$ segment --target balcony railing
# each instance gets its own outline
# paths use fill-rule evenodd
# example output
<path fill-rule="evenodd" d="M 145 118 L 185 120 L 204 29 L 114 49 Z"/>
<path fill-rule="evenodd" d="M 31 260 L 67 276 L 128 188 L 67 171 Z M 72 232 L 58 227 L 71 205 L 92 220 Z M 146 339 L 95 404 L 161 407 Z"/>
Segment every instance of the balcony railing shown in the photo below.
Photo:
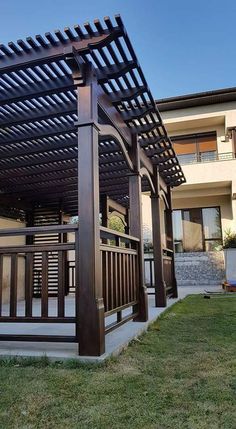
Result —
<path fill-rule="evenodd" d="M 231 160 L 235 159 L 235 153 L 231 152 L 222 153 L 212 152 L 205 152 L 207 153 L 195 154 L 178 155 L 178 159 L 181 165 L 192 164 L 199 163 L 203 163 L 219 161 L 224 161 Z"/>

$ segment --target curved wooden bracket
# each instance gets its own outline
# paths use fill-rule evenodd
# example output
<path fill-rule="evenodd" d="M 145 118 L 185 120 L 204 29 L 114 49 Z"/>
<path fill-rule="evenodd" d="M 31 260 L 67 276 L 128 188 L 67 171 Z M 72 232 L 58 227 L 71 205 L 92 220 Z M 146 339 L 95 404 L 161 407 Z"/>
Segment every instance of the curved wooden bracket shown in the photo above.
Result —
<path fill-rule="evenodd" d="M 166 194 L 165 193 L 163 190 L 160 190 L 160 195 L 163 200 L 165 204 L 166 209 L 169 209 L 170 208 L 169 205 Z"/>
<path fill-rule="evenodd" d="M 101 124 L 99 124 L 101 123 L 97 124 L 99 131 L 99 135 L 103 137 L 107 137 L 108 139 L 112 137 L 119 145 L 122 152 L 127 163 L 129 167 L 132 172 L 134 170 L 134 166 L 132 162 L 123 140 L 123 139 L 120 134 L 113 126 Z"/>
<path fill-rule="evenodd" d="M 147 178 L 151 188 L 152 192 L 155 193 L 155 188 L 153 183 L 152 178 L 149 172 L 146 167 L 141 167 L 140 171 L 140 175 L 143 177 L 144 176 Z"/>

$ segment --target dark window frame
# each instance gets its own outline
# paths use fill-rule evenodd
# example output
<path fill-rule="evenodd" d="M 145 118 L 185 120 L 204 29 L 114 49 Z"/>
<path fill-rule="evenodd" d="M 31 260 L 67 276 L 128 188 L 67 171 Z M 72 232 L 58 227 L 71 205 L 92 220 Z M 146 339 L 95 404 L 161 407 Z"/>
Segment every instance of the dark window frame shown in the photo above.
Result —
<path fill-rule="evenodd" d="M 184 218 L 183 215 L 184 211 L 189 211 L 194 209 L 198 209 L 201 210 L 201 220 L 202 240 L 203 248 L 202 252 L 206 252 L 206 242 L 213 241 L 221 241 L 222 244 L 223 242 L 222 224 L 221 207 L 219 206 L 206 206 L 202 207 L 194 207 L 179 209 L 173 209 L 173 212 L 177 211 L 181 211 L 182 226 Z M 214 208 L 219 210 L 220 231 L 221 234 L 220 237 L 214 238 L 205 238 L 202 210 L 207 209 L 212 209 L 210 208 Z M 177 244 L 181 244 L 183 250 L 184 251 L 180 253 L 189 253 L 191 252 L 185 250 L 184 247 L 184 227 L 183 230 L 183 240 L 175 240 L 174 238 L 174 249 L 176 245 Z"/>
<path fill-rule="evenodd" d="M 183 140 L 193 139 L 193 143 L 194 143 L 196 148 L 196 152 L 192 153 L 192 155 L 196 155 L 196 162 L 201 162 L 201 154 L 203 153 L 207 153 L 211 152 L 216 154 L 216 158 L 218 158 L 218 151 L 217 138 L 217 134 L 216 130 L 212 131 L 200 133 L 187 134 L 174 136 L 171 136 L 171 140 L 173 144 L 173 148 L 174 147 L 176 141 L 176 144 L 178 141 Z M 200 144 L 201 142 L 197 139 L 204 137 L 212 137 L 214 136 L 216 140 L 216 150 L 214 151 L 208 151 L 204 152 L 200 151 Z M 179 154 L 179 156 L 176 152 L 177 157 L 185 156 L 191 154 Z"/>

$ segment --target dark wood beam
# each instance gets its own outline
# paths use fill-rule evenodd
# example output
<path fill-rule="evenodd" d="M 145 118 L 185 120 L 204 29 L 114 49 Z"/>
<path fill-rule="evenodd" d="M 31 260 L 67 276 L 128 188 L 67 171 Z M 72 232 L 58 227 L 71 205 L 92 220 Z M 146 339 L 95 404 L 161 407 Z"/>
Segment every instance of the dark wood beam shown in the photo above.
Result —
<path fill-rule="evenodd" d="M 104 30 L 104 34 L 100 34 L 96 31 L 91 37 L 87 37 L 82 40 L 77 36 L 73 42 L 68 39 L 63 42 L 55 41 L 54 44 L 48 42 L 46 47 L 37 46 L 37 50 L 28 46 L 28 50 L 22 51 L 18 54 L 11 52 L 7 55 L 1 56 L 0 63 L 0 74 L 12 72 L 20 68 L 22 70 L 30 66 L 33 66 L 50 63 L 64 58 L 67 53 L 68 47 L 71 48 L 71 45 L 78 52 L 83 52 L 84 54 L 89 51 L 89 49 L 95 48 L 103 43 L 111 42 L 115 37 L 119 37 L 121 34 L 121 30 L 117 27 L 112 31 Z"/>

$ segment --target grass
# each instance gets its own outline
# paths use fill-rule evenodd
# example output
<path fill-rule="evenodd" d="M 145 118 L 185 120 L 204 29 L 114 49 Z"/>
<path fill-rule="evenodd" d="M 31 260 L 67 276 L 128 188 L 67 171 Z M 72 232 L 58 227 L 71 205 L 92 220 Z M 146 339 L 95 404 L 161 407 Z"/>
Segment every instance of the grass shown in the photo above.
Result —
<path fill-rule="evenodd" d="M 68 429 L 168 429 L 236 429 L 236 423 L 236 364 L 236 299 L 219 297 L 206 300 L 199 296 L 192 296 L 176 304 L 153 324 L 147 333 L 131 344 L 122 355 L 100 366 L 82 365 L 74 361 L 49 363 L 46 357 L 39 360 L 28 359 L 24 360 L 12 359 L 0 361 L 0 429 L 7 429 Z"/>

